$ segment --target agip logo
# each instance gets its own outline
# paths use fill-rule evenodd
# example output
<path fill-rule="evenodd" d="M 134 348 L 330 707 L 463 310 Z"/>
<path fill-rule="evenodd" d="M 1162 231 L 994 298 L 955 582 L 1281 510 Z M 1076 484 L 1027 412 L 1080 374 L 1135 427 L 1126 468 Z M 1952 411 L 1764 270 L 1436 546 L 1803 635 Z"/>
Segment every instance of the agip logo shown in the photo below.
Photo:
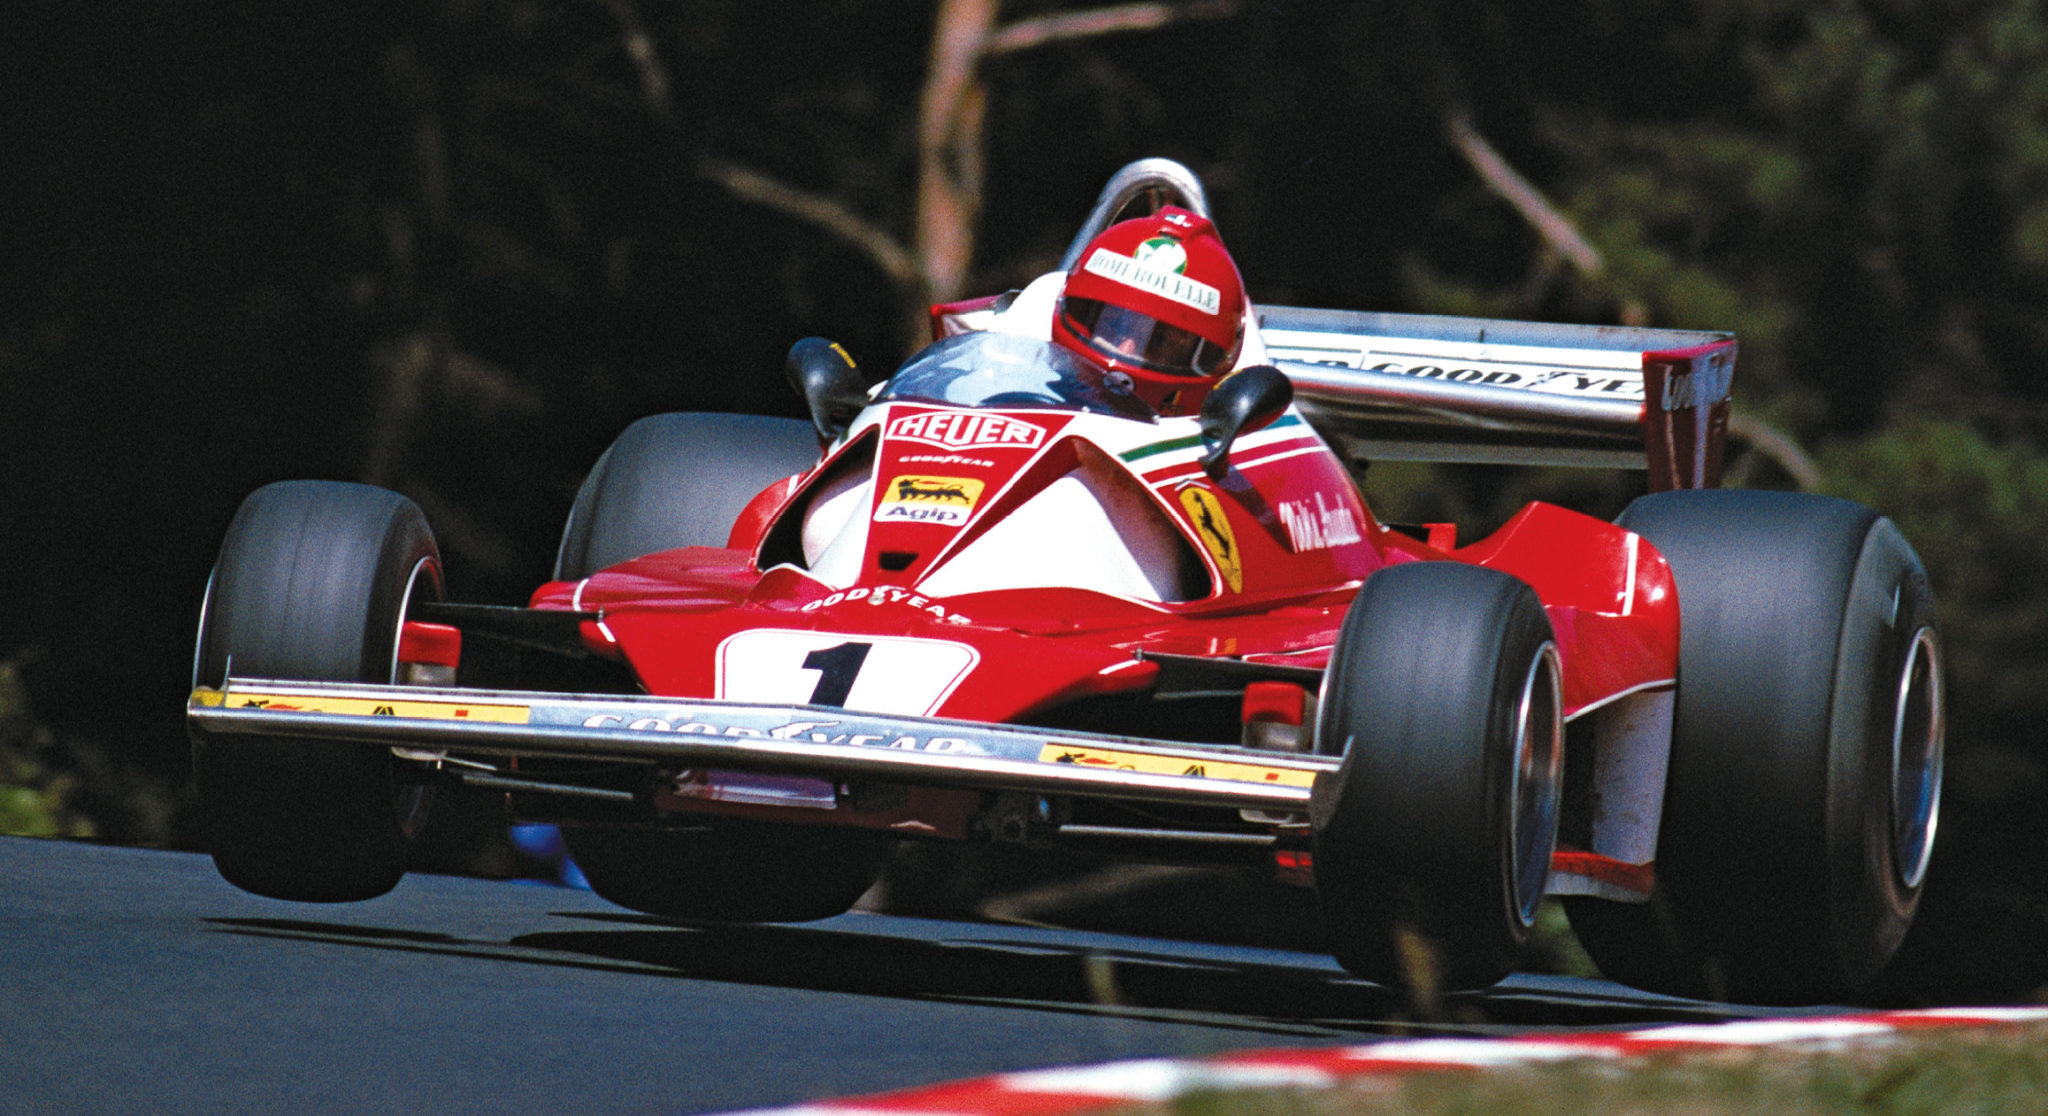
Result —
<path fill-rule="evenodd" d="M 922 442 L 955 450 L 1005 448 L 1035 449 L 1044 441 L 1046 430 L 1039 425 L 998 414 L 950 411 L 935 411 L 896 418 L 887 425 L 886 432 L 888 438 Z"/>
<path fill-rule="evenodd" d="M 980 498 L 984 485 L 982 481 L 970 478 L 916 475 L 901 475 L 892 479 L 885 488 L 873 519 L 883 522 L 907 522 L 957 526 L 966 522 Z"/>

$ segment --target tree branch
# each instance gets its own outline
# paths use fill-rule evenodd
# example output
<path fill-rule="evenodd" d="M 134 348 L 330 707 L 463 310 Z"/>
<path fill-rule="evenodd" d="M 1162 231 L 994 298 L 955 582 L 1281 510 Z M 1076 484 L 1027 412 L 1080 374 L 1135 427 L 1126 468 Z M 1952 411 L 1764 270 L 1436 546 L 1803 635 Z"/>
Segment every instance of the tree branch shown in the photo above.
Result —
<path fill-rule="evenodd" d="M 605 5 L 612 13 L 619 26 L 622 46 L 639 79 L 642 96 L 652 111 L 663 121 L 671 120 L 673 114 L 669 91 L 669 83 L 652 38 L 630 0 L 605 0 Z"/>
<path fill-rule="evenodd" d="M 1824 478 L 1818 465 L 1791 436 L 1762 421 L 1742 412 L 1731 412 L 1728 431 L 1730 437 L 1745 441 L 1750 448 L 1775 464 L 1804 491 L 1816 491 L 1822 486 Z"/>
<path fill-rule="evenodd" d="M 1236 14 L 1240 6 L 1237 0 L 1199 0 L 1193 3 L 1136 3 L 1084 11 L 1059 13 L 1020 20 L 1003 27 L 989 37 L 982 51 L 985 57 L 1031 49 L 1055 42 L 1129 31 L 1151 30 L 1178 21 L 1222 18 Z"/>
<path fill-rule="evenodd" d="M 897 240 L 835 200 L 801 191 L 753 170 L 722 161 L 708 159 L 699 164 L 700 176 L 725 188 L 733 196 L 816 225 L 863 251 L 894 280 L 907 284 L 920 280 L 919 269 L 910 251 Z"/>
<path fill-rule="evenodd" d="M 1580 234 L 1571 221 L 1554 207 L 1535 186 L 1525 179 L 1475 130 L 1465 112 L 1453 110 L 1445 118 L 1451 144 L 1475 171 L 1490 191 L 1511 205 L 1551 248 L 1587 277 L 1598 277 L 1604 273 L 1604 262 L 1597 249 Z"/>

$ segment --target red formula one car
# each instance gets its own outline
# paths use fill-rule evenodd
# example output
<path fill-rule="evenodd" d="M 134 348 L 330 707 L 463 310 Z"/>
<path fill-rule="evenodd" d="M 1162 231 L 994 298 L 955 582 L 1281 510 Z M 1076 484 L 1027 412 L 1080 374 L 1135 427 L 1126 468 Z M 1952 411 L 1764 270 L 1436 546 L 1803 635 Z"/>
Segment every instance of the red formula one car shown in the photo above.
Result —
<path fill-rule="evenodd" d="M 684 920 L 799 921 L 847 910 L 901 840 L 1014 842 L 1197 863 L 1231 862 L 1315 888 L 1332 951 L 1350 971 L 1393 986 L 1479 988 L 1507 974 L 1546 894 L 1564 896 L 1578 934 L 1606 973 L 1645 988 L 1756 1001 L 1834 998 L 1868 980 L 1895 949 L 1916 907 L 1934 835 L 1944 745 L 1940 642 L 1923 567 L 1890 522 L 1857 505 L 1794 493 L 1714 490 L 1736 344 L 1721 334 L 1275 308 L 1246 311 L 1267 362 L 1223 378 L 1194 414 L 1163 418 L 1097 365 L 1006 323 L 1021 295 L 934 308 L 935 342 L 873 388 L 834 345 L 800 342 L 790 364 L 814 421 L 668 413 L 634 423 L 596 463 L 570 511 L 552 580 L 522 609 L 443 602 L 440 554 L 420 511 L 396 493 L 334 482 L 277 483 L 249 496 L 230 528 L 208 589 L 188 710 L 198 782 L 226 879 L 265 896 L 330 901 L 372 897 L 395 885 L 433 787 L 450 782 L 504 792 L 519 815 L 559 822 L 596 892 L 627 907 Z M 1485 538 L 1380 522 L 1362 501 L 1347 463 L 1385 457 L 1646 467 L 1651 490 L 1613 524 L 1537 502 Z M 1111 180 L 1070 257 L 1119 217 L 1165 202 L 1206 214 L 1200 184 L 1179 165 L 1145 160 Z"/>

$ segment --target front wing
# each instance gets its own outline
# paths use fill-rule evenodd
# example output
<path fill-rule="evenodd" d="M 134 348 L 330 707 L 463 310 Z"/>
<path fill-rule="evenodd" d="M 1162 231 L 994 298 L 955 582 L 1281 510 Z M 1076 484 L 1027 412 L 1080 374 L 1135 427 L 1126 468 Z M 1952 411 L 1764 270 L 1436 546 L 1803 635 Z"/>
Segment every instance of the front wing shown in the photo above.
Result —
<path fill-rule="evenodd" d="M 188 704 L 188 726 L 200 738 L 244 735 L 346 741 L 393 748 L 412 759 L 441 760 L 451 754 L 572 758 L 809 775 L 837 779 L 873 778 L 909 784 L 1101 797 L 1193 805 L 1288 811 L 1306 811 L 1316 776 L 1339 767 L 1336 757 L 1272 755 L 1228 747 L 1173 743 L 1009 725 L 874 714 L 837 709 L 638 696 L 588 695 L 355 684 L 320 684 L 231 678 L 220 689 L 194 689 Z"/>

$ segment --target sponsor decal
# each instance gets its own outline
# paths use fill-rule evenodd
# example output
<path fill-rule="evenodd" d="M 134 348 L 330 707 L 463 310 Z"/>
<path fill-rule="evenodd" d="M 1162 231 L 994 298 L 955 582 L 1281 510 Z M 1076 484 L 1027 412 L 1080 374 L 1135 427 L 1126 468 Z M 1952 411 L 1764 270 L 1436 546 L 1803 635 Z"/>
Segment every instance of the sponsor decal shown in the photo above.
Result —
<path fill-rule="evenodd" d="M 1340 501 L 1333 503 L 1326 501 L 1322 493 L 1316 492 L 1310 500 L 1283 501 L 1279 504 L 1278 514 L 1288 534 L 1292 550 L 1297 553 L 1359 543 L 1362 536 L 1357 522 L 1350 509 Z"/>
<path fill-rule="evenodd" d="M 523 724 L 529 721 L 529 707 L 522 705 L 489 704 L 381 699 L 376 700 L 299 694 L 283 695 L 237 691 L 228 693 L 225 706 L 232 709 L 246 709 L 439 720 L 468 720 L 481 722 Z"/>
<path fill-rule="evenodd" d="M 1217 288 L 1156 265 L 1145 259 L 1123 256 L 1104 248 L 1097 248 L 1084 266 L 1086 271 L 1212 315 L 1220 313 L 1220 293 Z M 1186 260 L 1183 253 L 1181 260 L 1183 267 Z"/>
<path fill-rule="evenodd" d="M 1159 236 L 1144 241 L 1133 252 L 1133 259 L 1149 267 L 1184 275 L 1187 263 L 1186 251 L 1178 239 L 1168 236 Z"/>
<path fill-rule="evenodd" d="M 886 433 L 889 438 L 930 443 L 954 450 L 984 448 L 1013 448 L 1034 449 L 1044 441 L 1045 429 L 1037 424 L 994 413 L 963 411 L 935 411 L 899 417 L 888 424 Z"/>
<path fill-rule="evenodd" d="M 1163 774 L 1233 781 L 1305 787 L 1312 786 L 1315 772 L 1309 770 L 1179 756 L 1164 756 L 1051 742 L 1042 748 L 1039 757 L 1040 763 L 1060 763 L 1154 774 Z"/>
<path fill-rule="evenodd" d="M 898 460 L 903 464 L 918 464 L 960 466 L 983 469 L 994 469 L 994 463 L 989 460 L 954 454 L 917 454 L 903 456 Z"/>
<path fill-rule="evenodd" d="M 929 598 L 897 587 L 860 587 L 834 593 L 826 597 L 808 602 L 801 606 L 800 611 L 811 612 L 845 603 L 865 602 L 870 605 L 899 604 L 928 613 L 936 619 L 949 624 L 962 625 L 973 623 L 968 618 L 952 612 Z"/>
<path fill-rule="evenodd" d="M 1178 498 L 1203 544 L 1214 559 L 1230 590 L 1234 592 L 1241 592 L 1243 577 L 1240 553 L 1225 511 L 1218 497 L 1207 488 L 1199 485 L 1190 485 L 1179 490 Z"/>
<path fill-rule="evenodd" d="M 1564 369 L 1535 370 L 1500 366 L 1475 366 L 1406 365 L 1398 362 L 1384 361 L 1367 370 L 1424 379 L 1502 387 L 1546 393 L 1640 398 L 1643 392 L 1640 377 Z"/>
<path fill-rule="evenodd" d="M 911 474 L 895 476 L 883 489 L 882 498 L 872 518 L 879 522 L 906 522 L 956 526 L 963 524 L 969 519 L 984 489 L 984 482 L 970 478 Z"/>
<path fill-rule="evenodd" d="M 864 734 L 830 731 L 842 726 L 839 721 L 793 721 L 765 730 L 743 726 L 718 724 L 706 721 L 648 716 L 631 718 L 617 714 L 596 714 L 583 719 L 581 726 L 588 729 L 617 730 L 737 738 L 771 739 L 806 743 L 860 747 L 874 747 L 942 754 L 988 754 L 977 743 L 962 737 L 903 734 Z"/>
<path fill-rule="evenodd" d="M 1682 365 L 1674 365 L 1665 381 L 1661 401 L 1661 409 L 1668 412 L 1682 409 L 1708 407 L 1728 397 L 1732 376 L 1732 364 L 1717 352 L 1695 371 L 1677 371 Z"/>

